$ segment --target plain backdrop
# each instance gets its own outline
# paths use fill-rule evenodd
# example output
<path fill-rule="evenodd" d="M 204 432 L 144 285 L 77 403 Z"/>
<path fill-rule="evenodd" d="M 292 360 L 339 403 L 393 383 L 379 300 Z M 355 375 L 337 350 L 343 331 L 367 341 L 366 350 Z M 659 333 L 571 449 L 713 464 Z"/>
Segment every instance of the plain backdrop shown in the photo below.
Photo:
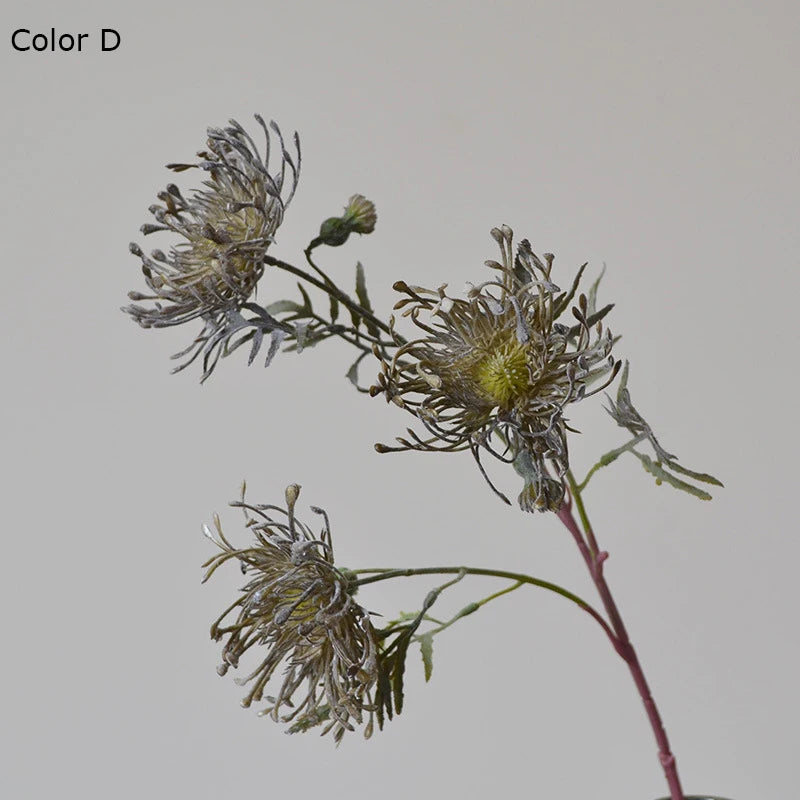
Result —
<path fill-rule="evenodd" d="M 585 496 L 602 545 L 612 553 L 606 569 L 666 721 L 686 789 L 742 800 L 789 799 L 797 789 L 798 707 L 797 354 L 800 11 L 793 2 L 253 2 L 21 3 L 4 5 L 2 46 L 2 385 L 3 647 L 0 706 L 1 794 L 15 798 L 422 797 L 480 798 L 511 795 L 574 800 L 653 800 L 667 793 L 652 736 L 625 666 L 589 619 L 555 596 L 524 589 L 489 605 L 436 639 L 433 679 L 425 685 L 418 651 L 410 654 L 405 712 L 369 742 L 350 734 L 337 750 L 329 738 L 284 735 L 281 727 L 237 705 L 244 690 L 215 672 L 220 647 L 208 639 L 208 625 L 243 582 L 232 567 L 202 588 L 200 563 L 213 552 L 199 528 L 217 509 L 231 536 L 245 542 L 239 516 L 225 506 L 246 476 L 252 500 L 279 503 L 286 483 L 303 484 L 300 506 L 320 505 L 331 513 L 338 561 L 347 566 L 481 565 L 529 571 L 595 599 L 574 545 L 553 516 L 525 516 L 493 498 L 467 455 L 377 455 L 371 445 L 400 433 L 408 420 L 397 409 L 355 393 L 344 377 L 350 353 L 337 344 L 278 358 L 268 371 L 232 356 L 203 387 L 197 369 L 171 377 L 169 355 L 189 343 L 196 327 L 144 332 L 118 311 L 130 289 L 143 289 L 138 260 L 126 252 L 158 191 L 174 177 L 162 165 L 188 159 L 205 144 L 205 127 L 262 113 L 303 138 L 301 184 L 271 253 L 295 262 L 320 223 L 359 191 L 378 204 L 377 231 L 319 257 L 349 287 L 356 260 L 364 262 L 375 308 L 387 315 L 396 279 L 431 286 L 481 280 L 484 260 L 497 257 L 489 228 L 506 222 L 540 252 L 556 252 L 556 278 L 565 284 L 585 260 L 593 277 L 607 263 L 600 301 L 617 303 L 608 323 L 621 338 L 616 353 L 630 359 L 632 396 L 666 446 L 689 467 L 716 473 L 726 484 L 709 504 L 659 486 L 630 458 L 597 475 Z M 579 474 L 623 438 L 596 398 L 572 408 L 572 463 Z M 360 601 L 385 616 L 417 608 L 435 579 L 369 586 Z M 18 28 L 49 32 L 91 33 L 85 53 L 14 52 L 9 37 Z M 502 586 L 474 579 L 439 601 L 441 617 Z M 292 284 L 265 277 L 258 298 L 295 296 Z M 118 51 L 97 52 L 103 26 L 122 34 Z M 188 172 L 178 182 L 190 189 L 199 177 Z"/>

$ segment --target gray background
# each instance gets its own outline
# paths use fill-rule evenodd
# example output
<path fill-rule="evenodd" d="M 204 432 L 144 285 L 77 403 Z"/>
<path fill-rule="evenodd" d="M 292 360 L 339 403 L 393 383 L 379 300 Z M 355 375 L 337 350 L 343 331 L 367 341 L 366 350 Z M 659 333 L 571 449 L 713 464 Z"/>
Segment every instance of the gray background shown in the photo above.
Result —
<path fill-rule="evenodd" d="M 425 686 L 417 653 L 410 655 L 405 713 L 369 742 L 350 735 L 337 751 L 329 739 L 285 736 L 277 725 L 237 706 L 243 690 L 215 673 L 219 647 L 208 640 L 207 625 L 242 582 L 233 568 L 201 588 L 199 565 L 212 551 L 198 529 L 218 509 L 231 535 L 242 537 L 238 514 L 224 508 L 246 476 L 253 500 L 276 501 L 291 480 L 304 484 L 301 502 L 330 510 L 339 562 L 353 567 L 469 563 L 528 570 L 593 596 L 571 541 L 553 517 L 523 516 L 492 499 L 467 455 L 376 455 L 371 445 L 402 430 L 404 414 L 353 392 L 343 377 L 349 353 L 337 345 L 281 358 L 267 371 L 231 357 L 203 388 L 195 372 L 170 377 L 168 355 L 185 345 L 195 329 L 143 332 L 117 311 L 129 289 L 142 288 L 137 260 L 126 251 L 168 175 L 163 163 L 190 158 L 204 143 L 204 127 L 260 112 L 301 133 L 305 155 L 302 183 L 272 252 L 294 261 L 319 224 L 358 190 L 377 202 L 377 232 L 323 256 L 347 284 L 356 259 L 365 262 L 375 307 L 388 312 L 397 278 L 428 285 L 481 279 L 484 259 L 496 257 L 488 229 L 505 221 L 541 251 L 553 251 L 563 284 L 582 261 L 609 265 L 600 298 L 617 302 L 610 325 L 624 336 L 616 351 L 631 360 L 633 399 L 685 465 L 717 473 L 727 484 L 709 504 L 655 485 L 631 459 L 598 476 L 586 496 L 601 542 L 612 553 L 606 569 L 664 713 L 687 790 L 750 800 L 793 797 L 797 781 L 797 496 L 798 41 L 800 14 L 792 2 L 455 3 L 170 3 L 8 3 L 3 23 L 2 359 L 3 389 L 2 771 L 4 796 L 99 798 L 261 796 L 482 797 L 522 792 L 532 797 L 649 800 L 666 793 L 651 734 L 624 665 L 589 620 L 559 599 L 530 589 L 499 600 L 437 639 L 433 680 Z M 622 437 L 595 399 L 574 408 L 572 459 L 579 473 Z M 10 49 L 12 29 L 91 32 L 88 53 L 17 53 Z M 388 615 L 417 607 L 432 582 L 419 579 L 364 590 L 363 603 Z M 499 586 L 476 580 L 441 602 L 442 616 Z M 95 52 L 100 27 L 118 28 L 123 44 L 115 54 Z M 285 286 L 266 277 L 259 299 L 279 297 Z"/>

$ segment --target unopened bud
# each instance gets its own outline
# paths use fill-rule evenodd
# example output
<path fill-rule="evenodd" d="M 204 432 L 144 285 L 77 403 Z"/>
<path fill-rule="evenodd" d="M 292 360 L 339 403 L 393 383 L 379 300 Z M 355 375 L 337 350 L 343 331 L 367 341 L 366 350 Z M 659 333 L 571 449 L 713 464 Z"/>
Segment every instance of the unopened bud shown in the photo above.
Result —
<path fill-rule="evenodd" d="M 322 224 L 320 228 L 319 238 L 323 243 L 333 247 L 342 245 L 346 242 L 351 232 L 351 228 L 348 222 L 344 218 L 332 217 L 325 220 Z"/>
<path fill-rule="evenodd" d="M 301 487 L 297 484 L 291 484 L 285 489 L 285 494 L 287 505 L 291 507 L 295 505 L 299 495 Z"/>
<path fill-rule="evenodd" d="M 362 195 L 356 194 L 349 199 L 347 207 L 345 209 L 344 219 L 349 223 L 351 231 L 361 234 L 368 234 L 374 231 L 377 219 L 376 209 L 374 203 Z"/>
<path fill-rule="evenodd" d="M 345 243 L 351 233 L 368 234 L 374 230 L 377 219 L 374 203 L 357 193 L 350 198 L 342 216 L 327 218 L 320 227 L 319 240 L 329 246 L 339 246 Z"/>

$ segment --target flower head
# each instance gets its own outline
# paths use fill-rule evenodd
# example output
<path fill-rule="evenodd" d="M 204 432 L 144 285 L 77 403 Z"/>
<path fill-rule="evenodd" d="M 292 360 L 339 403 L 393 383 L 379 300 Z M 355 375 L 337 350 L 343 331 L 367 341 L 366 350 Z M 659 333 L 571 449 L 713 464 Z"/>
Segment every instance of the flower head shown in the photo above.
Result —
<path fill-rule="evenodd" d="M 377 215 L 374 203 L 362 195 L 356 194 L 350 197 L 341 217 L 329 217 L 321 224 L 319 236 L 315 239 L 312 245 L 323 243 L 329 246 L 340 246 L 347 241 L 351 233 L 368 234 L 373 232 L 377 221 Z"/>
<path fill-rule="evenodd" d="M 158 195 L 159 203 L 149 207 L 156 222 L 143 225 L 141 231 L 146 235 L 161 231 L 172 231 L 182 238 L 167 253 L 157 249 L 147 256 L 137 244 L 131 244 L 130 251 L 140 258 L 149 293 L 131 292 L 128 297 L 135 302 L 123 309 L 144 328 L 155 328 L 179 325 L 201 317 L 206 326 L 200 338 L 205 342 L 223 327 L 228 314 L 237 312 L 253 292 L 264 270 L 263 259 L 296 189 L 300 164 L 299 140 L 295 133 L 296 161 L 288 153 L 279 129 L 273 121 L 270 126 L 280 145 L 279 170 L 270 172 L 271 141 L 270 132 L 261 116 L 255 115 L 265 137 L 263 157 L 255 142 L 236 121 L 231 121 L 227 128 L 208 128 L 207 150 L 198 153 L 199 161 L 193 164 L 168 164 L 176 173 L 196 167 L 209 173 L 203 188 L 184 196 L 176 185 L 170 184 Z M 152 301 L 152 305 L 139 305 L 143 301 Z"/>
<path fill-rule="evenodd" d="M 248 676 L 236 682 L 252 685 L 241 705 L 247 707 L 264 699 L 270 704 L 259 713 L 277 721 L 291 723 L 290 733 L 325 723 L 324 733 L 333 730 L 336 741 L 367 717 L 365 736 L 371 735 L 374 706 L 372 700 L 378 675 L 378 640 L 368 613 L 353 600 L 349 576 L 335 567 L 329 525 L 325 511 L 311 507 L 325 522 L 319 537 L 295 517 L 295 505 L 301 488 L 293 484 L 286 489 L 287 510 L 269 505 L 249 505 L 242 500 L 231 504 L 243 508 L 255 541 L 249 548 L 237 549 L 228 542 L 216 517 L 216 536 L 204 525 L 204 531 L 223 552 L 206 562 L 206 581 L 220 565 L 234 558 L 250 578 L 236 601 L 211 625 L 211 638 L 224 641 L 220 674 L 239 666 L 240 659 L 251 647 L 266 647 L 266 655 Z M 281 664 L 283 680 L 275 696 L 264 695 L 268 683 Z"/>
<path fill-rule="evenodd" d="M 470 449 L 478 462 L 481 448 L 514 466 L 526 482 L 518 502 L 524 510 L 558 510 L 565 494 L 564 479 L 568 466 L 565 407 L 587 395 L 587 385 L 602 375 L 610 376 L 600 389 L 612 380 L 620 365 L 611 357 L 612 337 L 600 321 L 610 306 L 597 313 L 583 294 L 573 312 L 578 323 L 570 327 L 557 321 L 573 300 L 583 268 L 579 272 L 570 291 L 563 293 L 551 280 L 553 255 L 536 256 L 527 240 L 520 241 L 514 258 L 511 229 L 505 226 L 491 230 L 501 250 L 501 261 L 486 261 L 497 276 L 477 286 L 468 285 L 466 300 L 448 297 L 445 285 L 434 291 L 397 282 L 394 288 L 407 296 L 395 305 L 422 331 L 422 336 L 399 346 L 390 364 L 383 362 L 377 385 L 371 388 L 372 395 L 381 394 L 416 416 L 428 431 L 426 438 L 409 429 L 409 439 L 399 438 L 397 447 L 376 446 L 380 452 L 395 450 L 453 451 Z"/>
<path fill-rule="evenodd" d="M 362 195 L 356 194 L 349 199 L 347 207 L 345 208 L 344 219 L 348 221 L 352 231 L 361 234 L 368 234 L 373 232 L 377 221 L 377 216 L 374 203 Z"/>

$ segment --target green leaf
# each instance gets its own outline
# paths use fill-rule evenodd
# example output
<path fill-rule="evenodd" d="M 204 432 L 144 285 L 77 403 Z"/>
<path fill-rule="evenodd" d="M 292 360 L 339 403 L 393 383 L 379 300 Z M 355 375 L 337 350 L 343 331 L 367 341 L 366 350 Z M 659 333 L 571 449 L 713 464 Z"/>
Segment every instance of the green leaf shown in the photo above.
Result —
<path fill-rule="evenodd" d="M 666 482 L 675 488 L 686 492 L 703 500 L 711 500 L 712 496 L 703 490 L 688 483 L 681 480 L 664 469 L 660 463 L 653 461 L 650 457 L 635 450 L 631 450 L 640 460 L 645 470 L 655 477 L 657 485 Z"/>
<path fill-rule="evenodd" d="M 366 357 L 368 353 L 362 353 L 349 368 L 345 376 L 359 392 L 368 393 L 370 389 L 360 386 L 358 381 L 359 373 L 359 367 L 361 363 Z"/>
<path fill-rule="evenodd" d="M 264 308 L 272 316 L 284 313 L 291 313 L 301 315 L 305 312 L 304 307 L 294 301 L 288 300 L 280 300 L 272 303 Z"/>
<path fill-rule="evenodd" d="M 395 656 L 395 662 L 391 677 L 392 691 L 395 713 L 399 715 L 402 711 L 404 700 L 404 682 L 405 662 L 410 641 L 410 639 L 403 636 L 398 646 Z"/>
<path fill-rule="evenodd" d="M 374 313 L 367 292 L 365 274 L 363 266 L 361 262 L 357 262 L 356 269 L 356 285 L 355 290 L 360 306 L 370 313 Z M 369 333 L 374 336 L 379 336 L 379 330 L 372 321 L 364 320 L 366 326 Z M 359 323 L 355 323 L 357 328 Z"/>
<path fill-rule="evenodd" d="M 688 469 L 673 461 L 669 461 L 668 466 L 671 470 L 687 476 L 699 481 L 722 487 L 724 487 L 724 484 L 713 476 L 709 474 L 696 472 Z"/>
<path fill-rule="evenodd" d="M 336 297 L 330 294 L 330 315 L 331 323 L 335 323 L 338 318 L 339 314 L 339 303 Z"/>
<path fill-rule="evenodd" d="M 430 680 L 433 668 L 433 635 L 431 631 L 418 636 L 424 668 L 424 673 L 426 682 Z"/>
<path fill-rule="evenodd" d="M 602 455 L 595 466 L 598 468 L 607 466 L 614 462 L 617 458 L 625 452 L 630 451 L 640 442 L 646 438 L 645 435 L 641 435 L 636 437 L 620 447 L 610 451 Z"/>
<path fill-rule="evenodd" d="M 298 282 L 297 286 L 303 298 L 304 302 L 303 311 L 308 315 L 313 314 L 313 308 L 311 300 L 307 292 L 302 284 Z"/>
<path fill-rule="evenodd" d="M 642 440 L 647 439 L 657 458 L 653 459 L 631 448 L 646 470 L 656 478 L 657 485 L 664 482 L 704 500 L 711 500 L 711 495 L 699 488 L 677 477 L 673 472 L 700 482 L 722 487 L 723 485 L 718 479 L 707 473 L 693 471 L 677 463 L 677 457 L 666 451 L 655 436 L 652 429 L 637 409 L 633 406 L 627 385 L 629 373 L 629 365 L 626 361 L 618 382 L 616 403 L 609 398 L 610 406 L 605 409 L 619 425 L 635 435 L 636 439 L 621 448 L 626 449 Z M 619 450 L 607 454 L 589 472 L 581 487 L 585 486 L 591 476 L 600 466 L 604 466 L 619 455 Z"/>
<path fill-rule="evenodd" d="M 360 362 L 360 358 L 352 364 L 348 370 L 346 374 L 346 378 L 357 388 L 359 388 L 358 379 L 358 367 Z"/>
<path fill-rule="evenodd" d="M 387 716 L 391 719 L 393 700 L 394 712 L 399 715 L 402 711 L 404 699 L 404 681 L 405 661 L 411 640 L 431 607 L 443 591 L 463 579 L 466 573 L 461 570 L 455 578 L 429 591 L 424 600 L 420 610 L 385 650 L 383 662 L 383 671 L 379 672 L 378 686 L 376 690 L 376 704 L 385 710 Z M 384 636 L 391 635 L 391 626 L 382 632 Z M 381 725 L 381 715 L 379 711 L 378 718 Z"/>
<path fill-rule="evenodd" d="M 375 698 L 376 708 L 376 715 L 378 723 L 380 729 L 382 729 L 386 718 L 391 720 L 393 716 L 393 709 L 391 699 L 391 684 L 390 679 L 391 663 L 392 659 L 385 661 L 379 661 L 379 667 Z"/>
<path fill-rule="evenodd" d="M 330 717 L 330 706 L 326 704 L 312 712 L 308 712 L 286 730 L 287 734 L 293 734 L 306 732 L 312 728 L 325 722 Z"/>
<path fill-rule="evenodd" d="M 594 473 L 616 461 L 619 456 L 628 451 L 632 451 L 635 446 L 647 438 L 646 434 L 642 434 L 630 440 L 625 444 L 602 455 L 598 461 L 591 467 L 584 479 L 578 486 L 581 491 L 585 488 Z"/>

